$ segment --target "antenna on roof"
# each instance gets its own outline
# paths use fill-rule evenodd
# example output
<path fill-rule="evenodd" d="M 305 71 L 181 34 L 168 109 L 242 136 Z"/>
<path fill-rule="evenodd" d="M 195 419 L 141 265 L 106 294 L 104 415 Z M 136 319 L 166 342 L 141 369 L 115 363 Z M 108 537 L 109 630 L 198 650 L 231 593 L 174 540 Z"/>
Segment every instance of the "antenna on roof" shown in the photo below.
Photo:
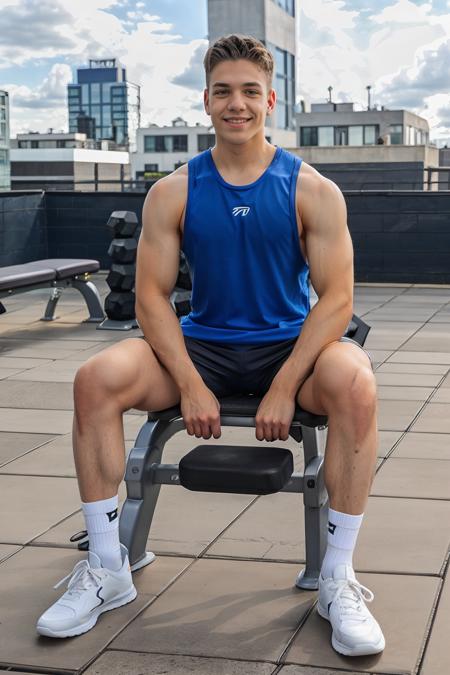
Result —
<path fill-rule="evenodd" d="M 368 105 L 367 110 L 371 111 L 371 104 L 370 97 L 371 85 L 367 85 L 366 87 L 368 94 Z"/>

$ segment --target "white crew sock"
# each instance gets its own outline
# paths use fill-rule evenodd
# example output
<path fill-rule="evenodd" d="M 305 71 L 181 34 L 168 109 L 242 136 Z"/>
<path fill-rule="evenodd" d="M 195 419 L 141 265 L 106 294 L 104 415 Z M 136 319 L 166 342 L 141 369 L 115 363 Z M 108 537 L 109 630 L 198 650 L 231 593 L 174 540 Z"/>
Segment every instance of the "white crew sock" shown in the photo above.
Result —
<path fill-rule="evenodd" d="M 111 498 L 87 503 L 82 502 L 82 508 L 85 519 L 89 542 L 89 550 L 97 554 L 100 559 L 102 566 L 113 571 L 118 571 L 122 566 L 122 560 L 119 537 L 118 497 L 117 495 Z"/>
<path fill-rule="evenodd" d="M 363 515 L 352 515 L 339 512 L 330 508 L 328 516 L 328 530 L 327 547 L 321 570 L 321 574 L 324 579 L 333 577 L 333 572 L 337 565 L 342 564 L 353 566 L 352 560 L 353 554 Z"/>

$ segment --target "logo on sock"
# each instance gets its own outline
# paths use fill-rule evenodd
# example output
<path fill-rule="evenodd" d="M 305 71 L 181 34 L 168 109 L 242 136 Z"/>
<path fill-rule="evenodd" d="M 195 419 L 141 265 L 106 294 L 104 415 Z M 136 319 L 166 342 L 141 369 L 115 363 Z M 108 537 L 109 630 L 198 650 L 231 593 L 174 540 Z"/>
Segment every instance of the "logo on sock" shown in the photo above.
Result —
<path fill-rule="evenodd" d="M 333 535 L 334 535 L 335 529 L 336 529 L 336 525 L 330 522 L 328 522 L 328 532 Z"/>
<path fill-rule="evenodd" d="M 110 512 L 107 512 L 106 514 L 110 523 L 117 519 L 118 515 L 118 510 L 117 508 Z"/>

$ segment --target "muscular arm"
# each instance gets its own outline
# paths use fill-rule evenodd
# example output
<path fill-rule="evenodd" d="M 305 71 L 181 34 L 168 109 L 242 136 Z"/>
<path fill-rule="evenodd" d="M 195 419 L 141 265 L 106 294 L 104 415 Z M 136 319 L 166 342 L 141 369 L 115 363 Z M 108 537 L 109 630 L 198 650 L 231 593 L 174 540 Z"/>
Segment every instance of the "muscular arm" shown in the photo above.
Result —
<path fill-rule="evenodd" d="M 353 249 L 347 226 L 347 215 L 344 197 L 338 187 L 332 182 L 316 173 L 305 176 L 309 184 L 305 187 L 302 209 L 302 221 L 304 226 L 307 256 L 310 268 L 311 281 L 319 299 L 305 321 L 300 335 L 290 356 L 283 365 L 272 383 L 273 388 L 279 387 L 293 397 L 310 373 L 319 354 L 328 344 L 341 338 L 352 316 L 353 296 Z"/>
<path fill-rule="evenodd" d="M 186 178 L 181 175 L 172 175 L 155 183 L 148 194 L 143 207 L 143 225 L 137 252 L 136 285 L 136 316 L 146 339 L 155 351 L 159 359 L 169 372 L 181 391 L 200 379 L 199 375 L 187 353 L 180 325 L 169 299 L 177 278 L 179 266 L 180 238 L 179 225 L 182 210 L 183 200 L 178 197 L 183 191 Z"/>

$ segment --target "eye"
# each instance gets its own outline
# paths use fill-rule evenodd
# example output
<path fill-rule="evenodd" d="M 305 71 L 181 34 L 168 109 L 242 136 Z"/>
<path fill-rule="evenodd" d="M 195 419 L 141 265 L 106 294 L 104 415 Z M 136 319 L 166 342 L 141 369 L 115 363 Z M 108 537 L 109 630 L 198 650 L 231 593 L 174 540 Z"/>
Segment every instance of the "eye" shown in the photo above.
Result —
<path fill-rule="evenodd" d="M 249 89 L 245 91 L 248 93 L 255 94 L 256 94 L 260 93 L 256 90 L 253 90 Z"/>

